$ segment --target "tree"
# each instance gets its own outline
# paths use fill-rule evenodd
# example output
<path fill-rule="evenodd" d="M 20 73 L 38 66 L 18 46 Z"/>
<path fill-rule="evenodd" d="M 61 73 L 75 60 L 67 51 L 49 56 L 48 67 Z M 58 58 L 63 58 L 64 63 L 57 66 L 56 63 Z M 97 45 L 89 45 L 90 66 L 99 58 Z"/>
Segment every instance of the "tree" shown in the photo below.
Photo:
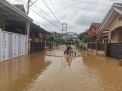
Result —
<path fill-rule="evenodd" d="M 82 40 L 82 42 L 87 43 L 87 42 L 91 42 L 92 41 L 92 37 L 87 35 L 83 33 L 81 33 L 80 35 L 79 33 L 78 39 Z"/>
<path fill-rule="evenodd" d="M 78 39 L 82 40 L 82 39 L 84 35 L 81 33 L 78 35 Z"/>
<path fill-rule="evenodd" d="M 83 42 L 86 43 L 87 43 L 92 41 L 92 37 L 87 35 L 84 35 L 82 39 Z"/>
<path fill-rule="evenodd" d="M 51 36 L 48 36 L 48 41 L 54 41 L 55 40 L 53 35 L 49 35 Z"/>

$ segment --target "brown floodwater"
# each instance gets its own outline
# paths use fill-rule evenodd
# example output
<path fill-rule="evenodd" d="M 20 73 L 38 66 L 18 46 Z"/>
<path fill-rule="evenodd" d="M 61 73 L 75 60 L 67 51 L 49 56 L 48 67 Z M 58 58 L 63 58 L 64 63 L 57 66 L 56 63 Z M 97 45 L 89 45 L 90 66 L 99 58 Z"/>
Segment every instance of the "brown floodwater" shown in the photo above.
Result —
<path fill-rule="evenodd" d="M 2 62 L 0 62 L 0 91 L 122 91 L 122 67 L 118 65 L 118 61 L 115 59 L 102 57 L 94 55 L 92 55 L 88 53 L 82 53 L 81 54 L 79 50 L 76 50 L 78 55 L 80 55 L 78 57 L 74 57 L 64 56 L 63 54 L 64 50 L 64 46 L 59 46 L 59 47 L 55 49 L 48 52 L 41 52 L 31 54 L 27 56 L 21 57 L 14 59 Z"/>

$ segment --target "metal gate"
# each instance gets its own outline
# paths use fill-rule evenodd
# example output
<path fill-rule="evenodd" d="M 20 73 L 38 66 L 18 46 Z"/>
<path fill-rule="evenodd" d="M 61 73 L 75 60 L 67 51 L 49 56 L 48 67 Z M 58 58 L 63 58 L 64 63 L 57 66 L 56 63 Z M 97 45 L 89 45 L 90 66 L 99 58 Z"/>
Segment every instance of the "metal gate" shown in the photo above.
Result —
<path fill-rule="evenodd" d="M 108 44 L 108 56 L 119 59 L 122 59 L 122 43 L 112 43 Z"/>

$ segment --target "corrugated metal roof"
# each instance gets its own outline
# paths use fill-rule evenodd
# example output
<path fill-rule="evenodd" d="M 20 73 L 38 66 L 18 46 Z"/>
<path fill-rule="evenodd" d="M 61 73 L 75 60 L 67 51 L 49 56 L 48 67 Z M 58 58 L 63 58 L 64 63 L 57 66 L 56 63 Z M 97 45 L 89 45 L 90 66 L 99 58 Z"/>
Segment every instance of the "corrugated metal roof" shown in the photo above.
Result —
<path fill-rule="evenodd" d="M 6 10 L 13 11 L 10 13 L 15 13 L 17 15 L 22 17 L 27 20 L 32 22 L 33 20 L 23 12 L 19 9 L 13 5 L 8 2 L 9 1 L 4 0 L 0 0 L 0 6 L 1 8 L 5 8 Z"/>

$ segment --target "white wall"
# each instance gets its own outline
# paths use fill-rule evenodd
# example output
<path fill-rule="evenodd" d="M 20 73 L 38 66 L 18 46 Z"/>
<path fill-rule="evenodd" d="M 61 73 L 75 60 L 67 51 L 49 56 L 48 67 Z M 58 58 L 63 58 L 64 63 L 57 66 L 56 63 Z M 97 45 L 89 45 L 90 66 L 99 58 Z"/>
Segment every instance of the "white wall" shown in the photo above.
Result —
<path fill-rule="evenodd" d="M 20 34 L 14 33 L 3 31 L 0 29 L 0 61 L 2 61 L 17 57 L 28 54 L 28 36 Z"/>
<path fill-rule="evenodd" d="M 122 17 L 122 15 L 120 15 L 118 14 L 114 19 L 112 22 L 108 27 L 106 30 L 109 30 L 110 31 L 110 34 L 109 34 L 109 40 L 111 40 L 111 43 L 118 43 L 119 42 L 119 38 L 118 38 L 120 34 L 119 33 L 121 33 L 121 32 L 114 32 L 114 30 L 119 27 L 122 26 L 122 20 L 120 21 L 119 18 Z M 111 36 L 113 36 L 112 39 Z M 111 34 L 113 34 L 111 35 Z M 113 33 L 112 33 L 113 32 Z"/>

